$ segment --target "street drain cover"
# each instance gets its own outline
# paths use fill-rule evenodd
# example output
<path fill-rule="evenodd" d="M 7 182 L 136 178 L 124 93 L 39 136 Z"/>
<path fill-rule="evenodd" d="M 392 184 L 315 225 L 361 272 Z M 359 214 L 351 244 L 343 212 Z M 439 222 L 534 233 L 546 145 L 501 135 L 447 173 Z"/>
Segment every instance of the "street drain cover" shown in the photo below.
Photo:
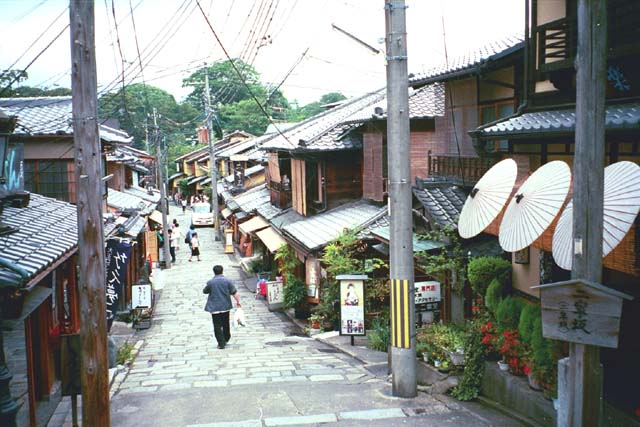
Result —
<path fill-rule="evenodd" d="M 325 353 L 340 353 L 340 350 L 332 348 L 320 348 L 322 349 L 318 349 L 318 351 Z"/>
<path fill-rule="evenodd" d="M 277 341 L 269 342 L 265 342 L 265 345 L 278 346 L 285 346 L 298 344 L 298 342 L 296 341 L 288 341 L 284 340 L 282 341 Z"/>

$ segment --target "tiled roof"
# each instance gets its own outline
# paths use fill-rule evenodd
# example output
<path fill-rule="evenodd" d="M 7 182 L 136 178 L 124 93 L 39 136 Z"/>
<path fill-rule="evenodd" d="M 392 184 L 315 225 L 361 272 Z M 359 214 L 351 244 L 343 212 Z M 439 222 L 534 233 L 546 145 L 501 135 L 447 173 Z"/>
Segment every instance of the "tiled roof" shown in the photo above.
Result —
<path fill-rule="evenodd" d="M 130 194 L 118 191 L 113 189 L 108 189 L 107 205 L 108 205 L 121 211 L 128 210 L 137 210 L 144 214 L 149 213 L 153 210 L 152 203 L 143 199 L 143 198 Z"/>
<path fill-rule="evenodd" d="M 131 187 L 124 190 L 125 193 L 138 197 L 155 204 L 159 203 L 161 196 L 160 191 L 154 189 L 146 190 L 142 188 L 138 187 Z"/>
<path fill-rule="evenodd" d="M 0 107 L 8 116 L 17 116 L 18 120 L 14 134 L 19 135 L 73 135 L 72 116 L 72 101 L 71 96 L 60 96 L 57 97 L 0 98 Z M 100 138 L 106 141 L 113 142 L 129 143 L 132 139 L 126 132 L 112 128 L 103 124 L 99 124 Z"/>
<path fill-rule="evenodd" d="M 563 134 L 570 134 L 574 132 L 576 119 L 575 109 L 529 112 L 514 116 L 492 124 L 481 127 L 474 131 L 470 132 L 473 136 L 484 138 L 500 137 L 505 136 L 527 135 L 544 133 Z M 605 124 L 607 130 L 613 130 L 630 129 L 637 130 L 640 122 L 640 103 L 611 105 L 606 107 Z"/>
<path fill-rule="evenodd" d="M 359 122 L 358 124 L 341 124 L 324 133 L 317 138 L 297 148 L 296 151 L 332 151 L 353 149 L 362 147 L 362 140 L 360 136 L 357 137 L 348 133 L 352 130 L 359 126 Z"/>
<path fill-rule="evenodd" d="M 183 172 L 178 172 L 172 175 L 168 178 L 168 181 L 171 181 L 175 179 L 187 175 Z"/>
<path fill-rule="evenodd" d="M 291 208 L 285 210 L 280 214 L 272 218 L 270 222 L 273 226 L 280 230 L 288 225 L 293 223 L 304 219 L 304 217 Z"/>
<path fill-rule="evenodd" d="M 123 225 L 125 232 L 126 236 L 136 237 L 142 232 L 147 222 L 147 220 L 144 216 L 136 215 L 129 218 Z"/>
<path fill-rule="evenodd" d="M 444 111 L 445 105 L 444 98 L 445 94 L 444 89 L 444 85 L 440 83 L 434 83 L 411 92 L 408 99 L 409 103 L 410 117 L 412 119 L 426 118 L 440 116 L 444 116 Z M 386 120 L 387 116 L 387 99 L 385 95 L 383 99 L 355 113 L 344 121 L 349 123 L 356 122 L 360 123 L 372 120 Z M 375 113 L 377 108 L 382 114 Z"/>
<path fill-rule="evenodd" d="M 413 193 L 427 211 L 429 216 L 440 228 L 444 228 L 448 226 L 456 230 L 459 216 L 467 196 L 461 188 L 451 184 L 440 184 L 432 186 L 426 184 L 423 189 L 413 187 Z"/>
<path fill-rule="evenodd" d="M 367 225 L 367 222 L 371 221 L 382 212 L 386 211 L 387 207 L 380 207 L 365 201 L 360 201 L 350 204 L 344 205 L 323 213 L 291 223 L 282 228 L 285 237 L 289 237 L 300 243 L 311 252 L 324 246 L 341 235 L 345 229 L 352 229 Z"/>
<path fill-rule="evenodd" d="M 422 239 L 417 235 L 413 232 L 412 243 L 412 248 L 414 253 L 418 252 L 427 251 L 440 248 L 446 246 L 446 243 L 438 241 Z M 391 231 L 389 226 L 385 226 L 372 229 L 370 232 L 374 237 L 377 237 L 387 242 L 390 242 L 390 237 Z"/>
<path fill-rule="evenodd" d="M 483 65 L 491 61 L 499 59 L 524 47 L 523 39 L 523 35 L 514 35 L 491 43 L 476 50 L 468 52 L 449 61 L 448 65 L 442 65 L 420 73 L 416 73 L 411 77 L 409 81 L 411 85 L 415 85 L 428 83 L 453 77 L 473 73 L 479 65 Z"/>
<path fill-rule="evenodd" d="M 276 134 L 274 138 L 264 143 L 262 148 L 269 149 L 274 149 L 291 150 L 296 149 L 301 141 L 309 145 L 317 138 L 329 131 L 359 110 L 367 106 L 380 100 L 384 95 L 385 91 L 382 89 L 373 93 L 367 94 L 344 103 L 339 106 L 307 119 L 293 127 L 283 132 L 284 136 L 280 134 Z"/>
<path fill-rule="evenodd" d="M 12 234 L 0 235 L 0 256 L 28 272 L 28 281 L 59 259 L 77 245 L 77 209 L 75 205 L 32 193 L 28 207 L 24 208 L 13 208 L 6 205 L 0 217 L 0 221 L 18 230 Z M 7 280 L 14 281 L 20 276 L 7 268 L 0 266 L 0 283 Z"/>
<path fill-rule="evenodd" d="M 270 194 L 264 183 L 248 191 L 237 196 L 233 199 L 239 206 L 241 210 L 247 213 L 250 213 L 255 210 L 260 206 L 266 203 L 270 203 Z"/>
<path fill-rule="evenodd" d="M 283 210 L 275 206 L 270 203 L 266 203 L 257 207 L 258 214 L 268 221 L 281 214 L 282 214 Z"/>

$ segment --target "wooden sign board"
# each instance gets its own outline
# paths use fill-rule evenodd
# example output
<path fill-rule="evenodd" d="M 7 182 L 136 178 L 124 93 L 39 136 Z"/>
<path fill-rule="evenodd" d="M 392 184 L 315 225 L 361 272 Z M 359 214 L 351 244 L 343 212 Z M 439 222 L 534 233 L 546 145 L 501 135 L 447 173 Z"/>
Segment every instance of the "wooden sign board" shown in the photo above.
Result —
<path fill-rule="evenodd" d="M 232 254 L 234 253 L 233 244 L 233 229 L 225 229 L 225 234 L 224 232 L 225 238 L 225 246 L 224 253 L 227 254 Z"/>
<path fill-rule="evenodd" d="M 156 231 L 145 231 L 145 243 L 147 254 L 151 255 L 151 262 L 159 262 L 159 255 L 158 240 L 157 236 Z"/>
<path fill-rule="evenodd" d="M 131 293 L 131 303 L 133 309 L 140 308 L 150 308 L 152 305 L 152 284 L 145 284 L 143 285 L 133 285 Z"/>
<path fill-rule="evenodd" d="M 542 313 L 543 337 L 588 345 L 612 348 L 618 348 L 618 338 L 623 299 L 632 299 L 627 295 L 616 291 L 599 284 L 579 279 L 533 287 L 540 289 Z"/>
<path fill-rule="evenodd" d="M 281 281 L 272 281 L 267 283 L 267 297 L 268 307 L 269 311 L 281 310 L 284 305 L 284 293 L 283 295 L 284 283 Z"/>

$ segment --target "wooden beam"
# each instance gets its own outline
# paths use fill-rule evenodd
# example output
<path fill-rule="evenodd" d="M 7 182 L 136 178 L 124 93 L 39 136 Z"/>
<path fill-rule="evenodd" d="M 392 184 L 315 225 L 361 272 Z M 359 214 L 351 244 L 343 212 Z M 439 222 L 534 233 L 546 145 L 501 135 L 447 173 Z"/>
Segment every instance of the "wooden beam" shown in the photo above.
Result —
<path fill-rule="evenodd" d="M 78 246 L 83 249 L 78 254 L 80 281 L 79 297 L 81 317 L 81 327 L 80 331 L 82 351 L 81 362 L 82 406 L 82 425 L 101 427 L 110 425 L 108 366 L 107 359 L 107 331 L 105 281 L 105 264 L 102 213 L 101 149 L 98 131 L 97 106 L 97 87 L 95 45 L 94 2 L 86 0 L 70 0 L 70 21 L 72 72 L 72 96 L 78 219 Z"/>

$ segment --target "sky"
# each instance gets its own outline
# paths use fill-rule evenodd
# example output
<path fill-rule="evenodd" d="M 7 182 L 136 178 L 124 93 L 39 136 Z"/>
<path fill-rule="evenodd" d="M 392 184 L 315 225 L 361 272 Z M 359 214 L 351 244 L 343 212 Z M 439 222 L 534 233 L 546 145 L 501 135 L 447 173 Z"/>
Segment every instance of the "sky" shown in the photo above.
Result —
<path fill-rule="evenodd" d="M 385 35 L 384 0 L 199 0 L 203 15 L 196 0 L 99 0 L 95 2 L 97 70 L 99 94 L 116 90 L 122 85 L 122 71 L 124 63 L 126 84 L 142 81 L 168 91 L 180 102 L 191 90 L 182 87 L 182 80 L 204 64 L 227 59 L 205 18 L 205 14 L 231 58 L 241 57 L 256 68 L 263 82 L 275 86 L 282 82 L 281 90 L 288 99 L 302 105 L 318 100 L 324 94 L 337 91 L 349 97 L 363 94 L 385 86 L 384 39 Z M 407 0 L 408 72 L 417 72 L 445 63 L 445 48 L 450 59 L 505 36 L 523 32 L 524 24 L 524 0 Z M 23 85 L 43 87 L 70 87 L 70 34 L 64 28 L 69 22 L 68 0 L 0 0 L 0 71 L 12 67 L 22 69 L 35 59 L 27 70 L 29 77 Z M 332 24 L 342 28 L 381 52 L 377 54 L 332 28 Z"/>

